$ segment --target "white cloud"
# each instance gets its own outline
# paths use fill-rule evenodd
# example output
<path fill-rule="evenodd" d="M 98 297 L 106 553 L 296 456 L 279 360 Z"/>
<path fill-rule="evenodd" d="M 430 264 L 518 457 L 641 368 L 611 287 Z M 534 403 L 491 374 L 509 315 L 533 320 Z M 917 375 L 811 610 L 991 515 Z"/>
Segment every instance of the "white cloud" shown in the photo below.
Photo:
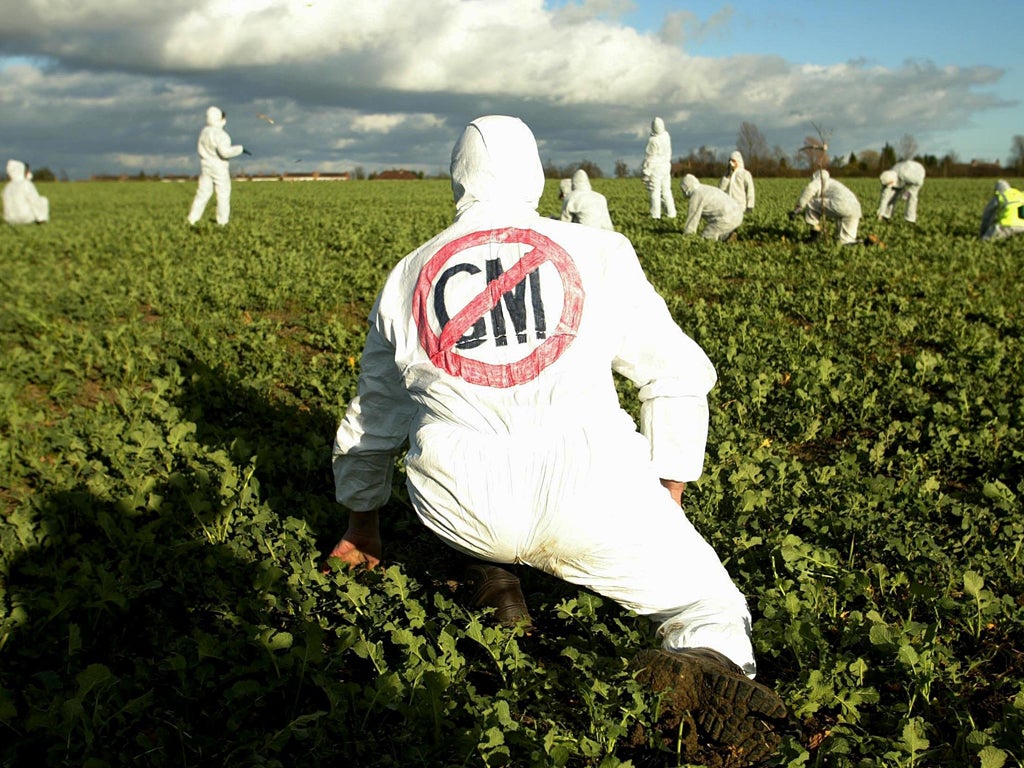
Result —
<path fill-rule="evenodd" d="M 87 162 L 127 163 L 129 158 L 191 158 L 205 107 L 214 103 L 228 111 L 231 135 L 259 149 L 261 161 L 336 164 L 348 159 L 368 167 L 444 166 L 454 137 L 467 120 L 490 111 L 519 114 L 531 124 L 545 154 L 560 164 L 587 157 L 609 170 L 616 159 L 638 164 L 652 116 L 661 114 L 669 124 L 677 155 L 701 145 L 729 148 L 742 121 L 755 122 L 771 144 L 794 149 L 815 120 L 833 129 L 837 151 L 882 143 L 910 131 L 926 152 L 928 131 L 949 131 L 1000 104 L 988 91 L 1003 75 L 991 67 L 958 67 L 913 60 L 889 69 L 858 60 L 836 63 L 789 62 L 780 56 L 738 55 L 716 58 L 690 55 L 680 46 L 728 30 L 733 12 L 728 4 L 702 22 L 686 10 L 669 13 L 659 32 L 645 33 L 621 23 L 634 4 L 623 0 L 574 1 L 553 12 L 540 0 L 347 0 L 169 0 L 157 4 L 125 0 L 0 0 L 0 105 L 10 151 L 55 157 L 66 166 L 101 171 Z M 274 127 L 256 117 L 260 113 L 274 116 Z"/>

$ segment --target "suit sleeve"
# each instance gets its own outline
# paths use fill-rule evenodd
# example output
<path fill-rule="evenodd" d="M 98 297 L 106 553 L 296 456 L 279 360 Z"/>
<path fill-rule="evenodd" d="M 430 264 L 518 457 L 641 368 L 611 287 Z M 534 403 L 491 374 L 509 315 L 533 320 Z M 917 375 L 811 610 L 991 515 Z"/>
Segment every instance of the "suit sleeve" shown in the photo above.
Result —
<path fill-rule="evenodd" d="M 700 346 L 677 325 L 663 300 L 647 279 L 631 246 L 629 251 L 616 259 L 617 271 L 613 277 L 621 287 L 624 298 L 622 309 L 623 317 L 618 352 L 612 368 L 639 386 L 640 412 L 640 430 L 650 443 L 652 461 L 660 477 L 678 481 L 694 481 L 702 474 L 709 424 L 708 394 L 716 380 L 716 372 L 710 360 Z"/>
<path fill-rule="evenodd" d="M 353 511 L 368 511 L 380 508 L 390 497 L 395 458 L 405 445 L 416 407 L 405 388 L 395 360 L 395 349 L 380 330 L 376 308 L 362 355 L 357 397 L 350 402 L 337 431 L 333 449 L 333 469 L 337 501 Z"/>

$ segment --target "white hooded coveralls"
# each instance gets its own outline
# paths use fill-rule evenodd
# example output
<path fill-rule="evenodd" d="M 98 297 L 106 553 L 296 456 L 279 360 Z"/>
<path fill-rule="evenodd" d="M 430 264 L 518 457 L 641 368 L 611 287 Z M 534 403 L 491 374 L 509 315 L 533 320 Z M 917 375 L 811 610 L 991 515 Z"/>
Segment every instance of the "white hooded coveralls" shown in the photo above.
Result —
<path fill-rule="evenodd" d="M 890 170 L 882 172 L 880 176 L 881 189 L 880 200 L 877 213 L 879 219 L 889 220 L 893 216 L 898 200 L 902 198 L 906 203 L 904 216 L 905 220 L 912 223 L 916 222 L 919 191 L 925 180 L 926 171 L 923 165 L 916 161 L 909 160 L 896 163 Z"/>
<path fill-rule="evenodd" d="M 584 169 L 578 169 L 572 176 L 572 191 L 565 197 L 560 219 L 564 222 L 573 222 L 602 229 L 614 231 L 613 225 L 605 196 L 593 190 L 588 175 Z"/>
<path fill-rule="evenodd" d="M 216 193 L 216 220 L 218 225 L 227 225 L 230 215 L 231 180 L 228 161 L 244 152 L 243 145 L 232 145 L 229 134 L 225 131 L 226 117 L 218 107 L 212 106 L 207 109 L 205 127 L 201 130 L 197 143 L 197 149 L 200 159 L 200 171 L 197 190 L 188 217 L 189 223 L 193 225 L 199 221 L 211 196 Z"/>
<path fill-rule="evenodd" d="M 655 219 L 661 219 L 663 204 L 665 215 L 669 218 L 676 218 L 676 209 L 671 186 L 671 138 L 665 127 L 664 121 L 659 117 L 655 117 L 652 122 L 651 132 L 645 150 L 645 156 L 641 169 L 641 175 L 650 197 L 650 216 Z"/>
<path fill-rule="evenodd" d="M 4 220 L 9 224 L 16 225 L 48 222 L 49 218 L 49 202 L 47 198 L 40 195 L 32 181 L 27 176 L 25 163 L 11 158 L 6 165 L 6 171 L 9 181 L 5 186 L 2 195 Z"/>
<path fill-rule="evenodd" d="M 739 151 L 733 151 L 730 156 L 731 171 L 722 178 L 719 185 L 719 189 L 725 192 L 742 206 L 744 210 L 753 210 L 755 205 L 755 192 L 752 174 L 745 167 L 742 155 Z"/>
<path fill-rule="evenodd" d="M 993 195 L 983 210 L 979 237 L 983 240 L 998 240 L 1024 233 L 1024 226 L 1009 225 L 1000 223 L 1000 216 L 1003 210 L 1005 196 L 1008 192 L 1012 192 L 1012 186 L 1005 180 L 1001 179 L 996 182 Z"/>
<path fill-rule="evenodd" d="M 408 440 L 405 464 L 410 500 L 423 523 L 450 546 L 483 560 L 530 565 L 562 579 L 589 588 L 656 622 L 666 647 L 710 646 L 754 674 L 747 605 L 717 556 L 658 480 L 695 480 L 701 474 L 709 419 L 707 395 L 717 376 L 702 349 L 680 329 L 645 276 L 631 243 L 621 234 L 542 217 L 536 211 L 545 181 L 534 135 L 518 118 L 488 115 L 468 125 L 452 152 L 451 176 L 457 211 L 455 223 L 400 261 L 388 277 L 370 315 L 358 389 L 338 429 L 333 450 L 337 500 L 353 511 L 373 511 L 388 502 L 395 455 Z M 620 405 L 611 371 L 615 370 L 639 385 L 642 434 Z"/>
<path fill-rule="evenodd" d="M 706 239 L 725 240 L 742 224 L 744 212 L 742 205 L 721 189 L 700 183 L 696 176 L 687 173 L 681 182 L 682 193 L 688 198 L 688 211 L 683 234 L 696 234 L 702 218 L 706 224 L 701 236 Z"/>
<path fill-rule="evenodd" d="M 857 242 L 857 234 L 862 213 L 861 205 L 855 194 L 843 184 L 831 178 L 827 170 L 822 169 L 814 172 L 810 181 L 801 194 L 794 209 L 804 212 L 806 222 L 815 230 L 820 230 L 822 216 L 837 222 L 837 236 L 840 244 L 852 244 Z M 824 183 L 824 196 L 822 200 L 822 183 Z"/>

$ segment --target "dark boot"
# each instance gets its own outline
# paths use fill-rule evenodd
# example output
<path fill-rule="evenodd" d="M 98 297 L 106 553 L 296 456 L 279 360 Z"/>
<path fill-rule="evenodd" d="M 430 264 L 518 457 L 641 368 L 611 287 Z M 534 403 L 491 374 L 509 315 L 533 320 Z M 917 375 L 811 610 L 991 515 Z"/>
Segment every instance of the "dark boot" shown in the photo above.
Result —
<path fill-rule="evenodd" d="M 508 626 L 520 623 L 528 624 L 532 622 L 518 578 L 508 570 L 492 564 L 476 563 L 466 567 L 466 585 L 473 591 L 469 602 L 475 607 L 491 607 L 495 609 L 495 617 L 500 624 Z"/>
<path fill-rule="evenodd" d="M 633 663 L 637 680 L 662 696 L 662 710 L 690 712 L 700 734 L 715 743 L 727 745 L 744 756 L 747 765 L 754 765 L 773 755 L 782 740 L 776 729 L 786 724 L 787 713 L 783 702 L 773 691 L 747 677 L 740 668 L 722 654 L 709 648 L 693 648 L 674 651 L 651 649 L 639 653 Z"/>

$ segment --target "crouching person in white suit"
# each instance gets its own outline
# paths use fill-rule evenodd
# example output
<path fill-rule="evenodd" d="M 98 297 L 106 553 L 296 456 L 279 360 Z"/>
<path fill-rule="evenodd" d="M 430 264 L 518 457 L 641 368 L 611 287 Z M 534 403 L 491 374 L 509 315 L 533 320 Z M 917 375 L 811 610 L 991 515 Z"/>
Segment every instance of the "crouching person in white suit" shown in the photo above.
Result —
<path fill-rule="evenodd" d="M 740 203 L 725 192 L 718 188 L 700 183 L 694 174 L 686 174 L 680 184 L 683 195 L 688 199 L 688 209 L 686 222 L 684 226 L 684 235 L 696 234 L 702 220 L 705 224 L 701 237 L 711 240 L 727 241 L 743 222 L 744 209 Z"/>
<path fill-rule="evenodd" d="M 227 225 L 230 215 L 231 182 L 229 160 L 246 152 L 242 145 L 232 145 L 230 136 L 224 129 L 226 122 L 226 115 L 217 106 L 212 106 L 207 109 L 205 127 L 201 130 L 197 143 L 197 149 L 200 159 L 200 171 L 197 190 L 188 217 L 189 224 L 194 225 L 200 220 L 210 197 L 216 194 L 216 221 L 218 225 Z"/>
<path fill-rule="evenodd" d="M 610 216 L 606 196 L 593 190 L 589 177 L 584 169 L 578 169 L 571 178 L 571 190 L 564 200 L 560 219 L 565 222 L 572 222 L 607 230 L 614 231 L 614 226 Z"/>
<path fill-rule="evenodd" d="M 533 132 L 516 117 L 486 116 L 469 123 L 454 147 L 451 163 L 456 222 L 396 264 L 374 304 L 361 361 L 358 396 L 350 402 L 336 434 L 333 463 L 337 500 L 349 510 L 348 528 L 327 563 L 374 567 L 382 558 L 378 510 L 389 500 L 395 457 L 406 443 L 405 469 L 409 497 L 420 520 L 451 548 L 488 563 L 523 564 L 592 590 L 653 621 L 662 647 L 642 652 L 635 661 L 638 679 L 656 690 L 673 687 L 675 705 L 690 710 L 706 738 L 727 742 L 754 762 L 773 752 L 781 739 L 774 730 L 786 712 L 778 696 L 752 679 L 755 669 L 747 604 L 713 549 L 693 527 L 680 505 L 685 483 L 701 476 L 709 422 L 707 395 L 717 376 L 703 349 L 680 329 L 643 271 L 630 241 L 620 234 L 543 217 L 536 212 L 545 181 Z M 641 401 L 640 430 L 619 404 L 613 370 L 637 383 Z M 495 565 L 482 586 L 493 576 L 498 609 L 522 602 L 515 576 Z"/>
<path fill-rule="evenodd" d="M 49 221 L 49 200 L 39 194 L 24 163 L 10 158 L 6 165 L 6 171 L 9 181 L 5 186 L 2 194 L 4 220 L 9 224 L 16 225 L 37 223 L 41 224 Z"/>

